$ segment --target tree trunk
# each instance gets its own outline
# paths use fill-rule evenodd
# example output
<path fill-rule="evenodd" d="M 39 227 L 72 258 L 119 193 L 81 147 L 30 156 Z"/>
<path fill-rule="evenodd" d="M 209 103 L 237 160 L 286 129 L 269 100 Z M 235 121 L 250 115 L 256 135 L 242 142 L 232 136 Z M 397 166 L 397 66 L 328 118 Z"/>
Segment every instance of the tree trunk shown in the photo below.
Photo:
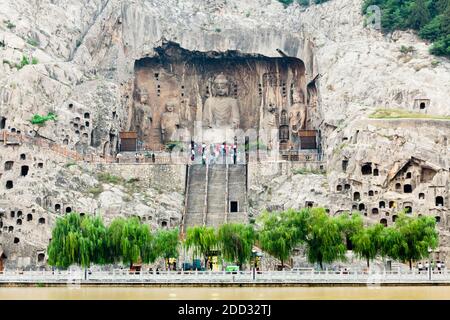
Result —
<path fill-rule="evenodd" d="M 412 258 L 411 260 L 410 258 L 409 263 L 410 270 L 412 270 Z"/>
<path fill-rule="evenodd" d="M 285 261 L 281 260 L 281 265 L 283 271 L 284 269 L 284 262 Z"/>
<path fill-rule="evenodd" d="M 367 267 L 370 268 L 370 261 L 368 257 L 367 260 Z"/>

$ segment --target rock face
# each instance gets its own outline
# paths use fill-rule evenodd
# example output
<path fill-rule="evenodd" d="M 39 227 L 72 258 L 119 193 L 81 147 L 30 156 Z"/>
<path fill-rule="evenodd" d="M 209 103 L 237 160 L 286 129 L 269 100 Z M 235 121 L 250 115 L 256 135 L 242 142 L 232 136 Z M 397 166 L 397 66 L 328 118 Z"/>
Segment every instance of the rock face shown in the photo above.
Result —
<path fill-rule="evenodd" d="M 364 211 L 369 221 L 390 224 L 400 209 L 437 217 L 441 234 L 441 246 L 437 259 L 448 260 L 450 184 L 449 179 L 450 160 L 449 121 L 419 119 L 368 119 L 377 108 L 400 109 L 431 115 L 449 116 L 450 66 L 448 60 L 428 55 L 428 45 L 409 32 L 396 32 L 387 36 L 364 26 L 360 0 L 334 0 L 305 9 L 295 5 L 285 8 L 276 0 L 160 0 L 123 2 L 118 0 L 29 2 L 20 0 L 0 3 L 0 130 L 25 136 L 20 143 L 15 136 L 0 139 L 0 249 L 2 264 L 8 268 L 44 266 L 52 226 L 57 216 L 72 211 L 85 213 L 100 212 L 108 222 L 117 215 L 136 215 L 154 227 L 179 225 L 184 211 L 186 165 L 102 165 L 79 161 L 81 156 L 102 156 L 104 160 L 117 153 L 120 131 L 140 131 L 151 147 L 158 143 L 160 113 L 165 105 L 156 92 L 140 91 L 139 62 L 155 59 L 166 44 L 171 42 L 190 53 L 205 57 L 227 55 L 259 57 L 263 60 L 284 58 L 299 61 L 304 68 L 302 76 L 294 79 L 300 83 L 308 106 L 308 128 L 320 130 L 325 162 L 292 162 L 252 163 L 248 165 L 248 214 L 252 219 L 263 209 L 276 210 L 313 205 L 326 206 L 332 214 L 354 209 Z M 248 107 L 242 121 L 246 126 L 278 126 L 280 118 L 271 119 L 269 103 L 254 102 L 260 97 L 258 85 L 252 85 L 251 77 L 236 83 L 241 86 L 248 83 L 241 98 Z M 198 118 L 207 88 L 194 88 L 191 80 L 186 87 L 189 100 L 181 118 L 183 124 Z M 216 71 L 235 75 L 261 76 L 267 72 L 260 70 L 250 74 L 222 64 L 201 70 L 202 63 L 185 69 L 206 80 Z M 28 120 L 35 114 L 44 114 L 55 112 L 59 119 L 42 127 L 32 126 Z M 401 54 L 400 46 L 414 46 L 415 52 Z M 174 70 L 183 65 L 162 65 L 164 70 Z M 248 65 L 250 69 L 265 69 L 258 63 Z M 151 112 L 149 105 L 156 105 L 156 115 Z M 182 100 L 181 91 L 174 93 Z"/>

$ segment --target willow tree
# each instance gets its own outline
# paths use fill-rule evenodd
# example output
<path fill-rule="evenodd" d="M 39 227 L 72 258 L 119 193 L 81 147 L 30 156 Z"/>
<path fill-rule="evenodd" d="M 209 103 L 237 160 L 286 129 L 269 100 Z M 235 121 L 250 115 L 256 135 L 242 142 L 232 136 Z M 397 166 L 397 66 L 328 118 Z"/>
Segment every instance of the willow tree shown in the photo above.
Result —
<path fill-rule="evenodd" d="M 370 261 L 375 259 L 382 251 L 383 239 L 383 232 L 385 227 L 382 224 L 378 223 L 366 228 L 363 228 L 358 232 L 352 235 L 351 239 L 353 246 L 353 250 L 358 257 L 367 260 L 367 267 L 370 267 Z"/>
<path fill-rule="evenodd" d="M 339 226 L 343 237 L 346 242 L 348 248 L 353 249 L 353 244 L 352 237 L 362 231 L 364 228 L 363 220 L 361 215 L 356 213 L 349 215 L 349 213 L 345 213 L 335 218 Z"/>
<path fill-rule="evenodd" d="M 213 250 L 217 249 L 218 241 L 217 234 L 215 229 L 211 227 L 200 226 L 196 226 L 187 229 L 186 237 L 184 245 L 187 249 L 193 249 L 193 254 L 198 257 L 199 256 L 203 256 L 205 265 L 207 268 L 208 257 Z"/>
<path fill-rule="evenodd" d="M 56 267 L 67 268 L 74 264 L 80 265 L 83 267 L 88 267 L 92 264 L 104 264 L 109 261 L 107 249 L 106 235 L 107 230 L 100 217 L 95 217 L 87 216 L 81 217 L 76 213 L 72 213 L 62 217 L 58 218 L 52 232 L 52 239 L 48 248 L 49 264 Z"/>
<path fill-rule="evenodd" d="M 125 219 L 121 218 L 113 220 L 108 229 L 107 238 L 110 258 L 116 262 L 121 262 L 131 266 L 135 263 L 146 263 L 153 262 L 156 258 L 152 244 L 152 236 L 148 226 L 140 223 L 139 219 L 135 217 Z"/>
<path fill-rule="evenodd" d="M 311 263 L 318 263 L 323 270 L 323 263 L 331 263 L 336 260 L 345 260 L 346 247 L 344 244 L 342 236 L 342 229 L 339 222 L 336 218 L 330 217 L 328 215 L 323 208 L 313 208 L 308 219 L 307 234 L 305 238 L 306 248 L 308 261 Z"/>
<path fill-rule="evenodd" d="M 438 245 L 438 234 L 435 227 L 436 223 L 435 219 L 432 217 L 421 216 L 423 217 L 409 217 L 402 213 L 399 216 L 392 227 L 386 228 L 383 233 L 383 243 L 382 250 L 383 254 L 395 260 L 405 261 L 409 262 L 410 269 L 412 269 L 412 262 L 427 257 L 429 253 L 427 249 L 435 249 Z"/>
<path fill-rule="evenodd" d="M 259 219 L 262 225 L 262 226 L 258 233 L 258 242 L 262 249 L 271 255 L 277 258 L 281 262 L 282 268 L 284 268 L 284 264 L 290 257 L 295 247 L 304 241 L 305 234 L 307 229 L 306 223 L 309 212 L 306 208 L 298 212 L 291 210 L 279 213 L 263 213 Z"/>
<path fill-rule="evenodd" d="M 157 231 L 154 237 L 154 242 L 153 246 L 155 253 L 158 257 L 164 258 L 166 264 L 167 266 L 169 258 L 176 258 L 180 255 L 178 250 L 180 245 L 179 232 L 178 228 L 167 230 L 161 229 Z"/>
<path fill-rule="evenodd" d="M 232 262 L 236 262 L 240 267 L 251 259 L 253 246 L 256 239 L 256 233 L 251 225 L 235 224 L 224 224 L 218 228 L 218 246 L 221 252 L 222 257 L 227 261 Z"/>

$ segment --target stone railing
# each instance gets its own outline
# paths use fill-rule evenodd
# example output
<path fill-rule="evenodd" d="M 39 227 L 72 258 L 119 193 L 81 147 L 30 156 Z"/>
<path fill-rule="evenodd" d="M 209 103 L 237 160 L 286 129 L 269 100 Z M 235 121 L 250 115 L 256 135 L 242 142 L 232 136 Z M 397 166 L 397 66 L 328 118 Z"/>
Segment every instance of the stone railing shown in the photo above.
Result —
<path fill-rule="evenodd" d="M 394 284 L 419 284 L 450 283 L 450 274 L 449 270 L 441 271 L 433 271 L 430 275 L 427 271 L 419 272 L 415 270 L 406 272 L 396 271 L 318 271 L 311 269 L 304 269 L 293 271 L 258 271 L 254 270 L 229 272 L 220 271 L 132 271 L 121 269 L 117 269 L 109 271 L 92 271 L 88 270 L 70 271 L 21 271 L 11 270 L 0 272 L 0 283 L 25 283 L 68 284 L 75 282 L 89 284 L 158 283 L 194 284 L 235 283 L 284 283 L 299 284 L 303 283 L 314 284 L 357 284 L 361 285 Z"/>
<path fill-rule="evenodd" d="M 86 155 L 81 154 L 75 151 L 56 143 L 41 137 L 34 137 L 22 134 L 13 133 L 3 130 L 0 134 L 1 138 L 0 140 L 4 145 L 17 144 L 23 144 L 34 145 L 38 146 L 43 149 L 51 151 L 63 157 L 76 161 L 83 161 L 99 163 L 107 163 L 114 162 L 115 158 L 110 156 L 102 157 L 94 154 Z"/>
<path fill-rule="evenodd" d="M 24 134 L 13 133 L 6 130 L 0 130 L 0 141 L 5 145 L 20 145 L 25 144 L 38 146 L 43 149 L 51 151 L 61 156 L 74 161 L 84 161 L 92 163 L 110 163 L 143 164 L 198 164 L 202 163 L 202 155 L 197 153 L 194 161 L 191 161 L 189 152 L 174 154 L 164 151 L 142 151 L 126 153 L 122 153 L 120 158 L 107 155 L 103 156 L 92 154 L 85 155 L 77 152 L 57 143 L 39 136 L 35 137 Z M 282 162 L 286 161 L 296 163 L 322 163 L 322 157 L 316 152 L 304 152 L 282 151 L 276 155 L 269 155 L 265 152 L 250 151 L 253 152 L 246 161 L 244 154 L 240 155 L 237 159 L 237 164 L 246 164 L 246 162 Z M 229 154 L 225 157 L 220 156 L 215 158 L 214 163 L 221 164 L 234 164 L 233 157 Z M 211 163 L 211 158 L 209 155 L 206 162 Z M 145 156 L 146 152 L 149 155 Z"/>

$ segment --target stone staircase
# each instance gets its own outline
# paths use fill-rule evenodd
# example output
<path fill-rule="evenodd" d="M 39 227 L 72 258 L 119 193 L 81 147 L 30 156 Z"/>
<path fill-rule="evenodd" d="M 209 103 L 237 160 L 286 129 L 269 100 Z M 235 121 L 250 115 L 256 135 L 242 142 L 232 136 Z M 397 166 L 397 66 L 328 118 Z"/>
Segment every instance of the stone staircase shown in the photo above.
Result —
<path fill-rule="evenodd" d="M 247 223 L 247 190 L 246 165 L 235 165 L 215 164 L 209 165 L 193 164 L 189 166 L 187 187 L 186 194 L 186 204 L 183 229 L 197 225 L 203 225 L 216 227 L 227 222 L 238 222 Z M 231 212 L 229 207 L 230 201 L 234 201 L 238 203 L 239 212 Z"/>
<path fill-rule="evenodd" d="M 203 225 L 203 216 L 205 209 L 205 191 L 206 177 L 207 167 L 203 165 L 198 165 L 197 164 L 189 166 L 188 183 L 187 200 L 186 202 L 184 228 L 193 226 L 198 225 Z"/>
<path fill-rule="evenodd" d="M 207 211 L 206 220 L 206 225 L 216 227 L 224 223 L 225 219 L 225 214 L 227 210 L 227 166 L 223 164 L 214 164 L 209 166 L 208 187 Z"/>

